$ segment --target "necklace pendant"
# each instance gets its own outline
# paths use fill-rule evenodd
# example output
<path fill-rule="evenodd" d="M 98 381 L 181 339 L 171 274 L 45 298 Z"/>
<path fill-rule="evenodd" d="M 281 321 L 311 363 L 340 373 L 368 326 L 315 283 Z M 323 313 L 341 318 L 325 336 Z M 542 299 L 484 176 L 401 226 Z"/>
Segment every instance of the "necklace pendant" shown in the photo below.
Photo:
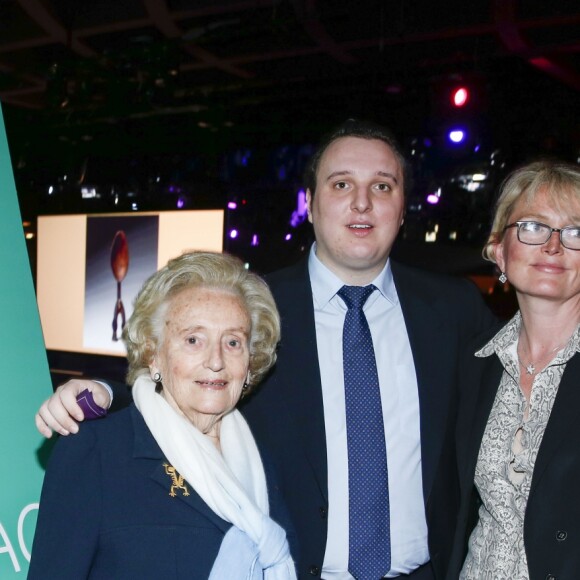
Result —
<path fill-rule="evenodd" d="M 527 374 L 532 375 L 535 373 L 535 368 L 533 364 L 531 363 L 526 366 L 526 370 Z"/>

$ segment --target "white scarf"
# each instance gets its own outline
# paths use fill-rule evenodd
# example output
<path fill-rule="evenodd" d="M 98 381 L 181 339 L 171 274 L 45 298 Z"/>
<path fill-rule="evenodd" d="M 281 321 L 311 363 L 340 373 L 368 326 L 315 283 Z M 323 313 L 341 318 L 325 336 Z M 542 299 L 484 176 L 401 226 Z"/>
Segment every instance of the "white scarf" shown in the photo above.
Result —
<path fill-rule="evenodd" d="M 262 578 L 269 580 L 294 580 L 296 576 L 284 530 L 269 517 L 268 495 L 264 470 L 255 440 L 245 420 L 239 411 L 235 410 L 222 417 L 220 429 L 221 454 L 210 440 L 182 416 L 177 414 L 164 398 L 155 393 L 155 384 L 149 376 L 141 375 L 136 381 L 132 389 L 133 398 L 147 425 L 166 458 L 216 514 L 233 525 L 224 538 L 210 578 L 240 580 Z"/>

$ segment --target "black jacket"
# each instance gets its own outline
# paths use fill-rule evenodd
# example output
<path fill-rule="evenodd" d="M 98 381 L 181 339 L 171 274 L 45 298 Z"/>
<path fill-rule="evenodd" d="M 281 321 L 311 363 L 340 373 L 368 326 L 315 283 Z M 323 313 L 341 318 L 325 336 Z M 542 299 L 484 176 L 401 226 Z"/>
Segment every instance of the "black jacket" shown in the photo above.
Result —
<path fill-rule="evenodd" d="M 576 354 L 567 363 L 536 460 L 524 522 L 524 542 L 531 580 L 556 579 L 560 580 L 575 579 L 580 575 L 580 373 L 580 355 Z M 465 350 L 461 366 L 462 381 L 460 410 L 457 425 L 457 454 L 460 483 L 460 510 L 449 575 L 450 579 L 457 579 L 466 555 L 468 538 L 477 520 L 478 496 L 474 486 L 475 467 L 483 435 L 500 382 L 503 366 L 496 355 L 480 358 L 472 355 L 495 335 L 496 329 L 485 334 Z"/>

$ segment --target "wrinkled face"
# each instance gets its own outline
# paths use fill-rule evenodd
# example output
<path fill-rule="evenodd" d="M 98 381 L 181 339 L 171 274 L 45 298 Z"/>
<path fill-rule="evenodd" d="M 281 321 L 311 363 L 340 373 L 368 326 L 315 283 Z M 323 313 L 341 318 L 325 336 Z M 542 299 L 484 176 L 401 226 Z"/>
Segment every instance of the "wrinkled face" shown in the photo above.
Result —
<path fill-rule="evenodd" d="M 161 372 L 163 386 L 162 394 L 173 408 L 185 417 L 204 433 L 213 434 L 220 419 L 234 408 L 240 398 L 243 386 L 248 376 L 249 356 L 250 318 L 239 297 L 225 291 L 203 288 L 184 289 L 171 299 L 166 315 L 162 342 L 151 366 L 151 372 Z"/>
<path fill-rule="evenodd" d="M 534 296 L 559 301 L 580 300 L 580 252 L 565 248 L 561 245 L 558 232 L 554 232 L 548 241 L 542 245 L 527 245 L 518 241 L 516 228 L 510 228 L 505 233 L 503 239 L 496 247 L 496 260 L 499 268 L 503 271 L 520 296 Z M 516 203 L 507 224 L 522 220 L 538 221 L 554 228 L 561 228 L 572 225 L 580 226 L 580 203 L 574 204 L 565 211 L 556 207 L 547 195 L 540 190 L 529 205 L 523 197 Z"/>
<path fill-rule="evenodd" d="M 372 281 L 385 265 L 403 219 L 404 207 L 404 193 L 402 168 L 392 149 L 380 140 L 345 137 L 336 140 L 325 151 L 321 159 L 317 174 L 315 196 L 307 191 L 307 201 L 310 220 L 313 224 L 317 243 L 317 257 L 346 283 L 366 284 Z"/>

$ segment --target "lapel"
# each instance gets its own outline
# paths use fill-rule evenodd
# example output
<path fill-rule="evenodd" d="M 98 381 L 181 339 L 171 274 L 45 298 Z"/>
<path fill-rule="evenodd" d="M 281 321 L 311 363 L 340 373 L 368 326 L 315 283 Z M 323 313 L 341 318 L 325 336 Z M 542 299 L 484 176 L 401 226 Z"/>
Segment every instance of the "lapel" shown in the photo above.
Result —
<path fill-rule="evenodd" d="M 160 448 L 147 427 L 141 414 L 133 404 L 131 411 L 134 433 L 134 442 L 133 459 L 146 460 L 150 463 L 151 468 L 149 477 L 164 489 L 167 494 L 167 501 L 179 501 L 201 514 L 210 521 L 225 534 L 231 525 L 215 514 L 187 482 L 175 481 L 170 473 L 167 473 L 165 465 L 169 465 Z M 188 495 L 184 494 L 185 489 L 178 486 L 173 488 L 174 497 L 170 495 L 174 483 L 185 484 Z"/>
<path fill-rule="evenodd" d="M 503 372 L 503 367 L 496 355 L 480 359 L 474 359 L 473 371 L 468 377 L 469 389 L 460 409 L 460 423 L 458 427 L 457 444 L 462 488 L 471 489 L 482 439 Z M 580 355 L 576 354 L 568 363 L 562 378 L 550 417 L 542 441 L 535 464 L 530 493 L 530 499 L 536 490 L 549 463 L 558 457 L 558 450 L 567 434 L 580 421 L 580 391 L 578 391 L 578 378 L 580 374 Z M 486 343 L 494 333 L 490 333 L 480 342 L 480 346 Z M 480 347 L 476 346 L 469 350 L 474 352 Z"/>
<path fill-rule="evenodd" d="M 423 286 L 421 276 L 399 264 L 392 262 L 393 275 L 406 326 L 414 362 L 418 387 L 420 411 L 421 451 L 423 486 L 424 497 L 427 502 L 435 475 L 445 434 L 451 395 L 454 391 L 453 384 L 456 370 L 455 347 L 457 340 L 456 332 L 448 327 L 449 317 L 437 303 L 437 297 Z"/>
<path fill-rule="evenodd" d="M 580 356 L 577 352 L 568 362 L 560 383 L 554 404 L 539 450 L 535 464 L 530 492 L 530 499 L 534 493 L 551 461 L 558 460 L 558 451 L 567 435 L 571 430 L 576 428 L 580 419 L 580 391 L 578 390 L 580 373 Z"/>
<path fill-rule="evenodd" d="M 267 385 L 267 389 L 275 390 L 286 410 L 298 443 L 302 448 L 324 498 L 328 498 L 326 439 L 321 381 L 317 347 L 313 299 L 308 269 L 308 261 L 307 256 L 297 264 L 278 273 L 271 283 L 282 321 L 282 340 L 275 373 L 275 384 Z"/>
<path fill-rule="evenodd" d="M 478 340 L 477 345 L 469 348 L 465 355 L 467 359 L 467 372 L 462 373 L 463 380 L 468 382 L 468 388 L 462 389 L 465 394 L 460 406 L 457 442 L 458 458 L 460 466 L 460 479 L 462 488 L 467 487 L 470 493 L 473 485 L 476 464 L 483 436 L 504 370 L 499 358 L 494 354 L 489 357 L 482 358 L 474 357 L 473 353 L 487 343 L 496 332 L 495 330 L 491 333 L 486 333 L 484 340 Z"/>

